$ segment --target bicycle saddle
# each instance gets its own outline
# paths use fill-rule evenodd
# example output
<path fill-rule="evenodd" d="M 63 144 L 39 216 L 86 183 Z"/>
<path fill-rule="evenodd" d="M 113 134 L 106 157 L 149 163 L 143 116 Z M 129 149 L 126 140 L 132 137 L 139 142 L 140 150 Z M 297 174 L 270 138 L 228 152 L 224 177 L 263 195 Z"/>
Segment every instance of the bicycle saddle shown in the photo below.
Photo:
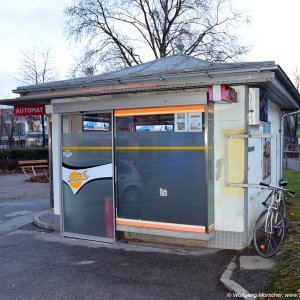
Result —
<path fill-rule="evenodd" d="M 288 181 L 282 178 L 282 179 L 279 180 L 279 186 L 286 186 L 288 183 Z"/>

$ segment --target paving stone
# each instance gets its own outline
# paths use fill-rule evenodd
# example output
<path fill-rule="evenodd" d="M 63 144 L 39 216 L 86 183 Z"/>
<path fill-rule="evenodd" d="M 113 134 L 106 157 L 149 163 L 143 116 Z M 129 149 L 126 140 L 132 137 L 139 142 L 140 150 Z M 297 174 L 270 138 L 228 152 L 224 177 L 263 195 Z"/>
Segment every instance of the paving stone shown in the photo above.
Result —
<path fill-rule="evenodd" d="M 240 269 L 243 270 L 267 270 L 273 268 L 275 264 L 274 260 L 270 258 L 265 258 L 258 256 L 241 256 L 240 259 Z"/>

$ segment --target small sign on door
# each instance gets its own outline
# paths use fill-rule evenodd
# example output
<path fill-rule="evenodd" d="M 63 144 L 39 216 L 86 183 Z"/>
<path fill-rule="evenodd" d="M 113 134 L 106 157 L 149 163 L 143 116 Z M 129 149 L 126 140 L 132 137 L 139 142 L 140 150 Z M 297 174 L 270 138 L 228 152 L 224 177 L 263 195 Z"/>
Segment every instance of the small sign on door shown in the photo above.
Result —
<path fill-rule="evenodd" d="M 163 197 L 167 197 L 168 196 L 168 192 L 167 189 L 161 188 L 160 189 L 160 196 Z"/>

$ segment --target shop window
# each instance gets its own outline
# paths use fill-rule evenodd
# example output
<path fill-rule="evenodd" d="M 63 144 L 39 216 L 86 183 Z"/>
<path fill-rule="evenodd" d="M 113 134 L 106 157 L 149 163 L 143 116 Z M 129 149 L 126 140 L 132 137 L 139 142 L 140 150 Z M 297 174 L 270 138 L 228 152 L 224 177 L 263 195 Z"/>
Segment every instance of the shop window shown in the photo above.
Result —
<path fill-rule="evenodd" d="M 111 132 L 111 118 L 110 114 L 106 113 L 98 113 L 96 114 L 88 114 L 84 115 L 78 114 L 70 115 L 66 115 L 62 117 L 62 123 L 63 133 L 80 133 L 105 132 Z"/>
<path fill-rule="evenodd" d="M 122 218 L 171 223 L 197 225 L 207 225 L 207 199 L 205 157 L 204 132 L 204 111 L 184 112 L 138 115 L 116 116 L 116 141 L 117 183 L 116 187 L 117 201 L 117 216 Z M 123 171 L 124 163 L 130 170 L 126 175 Z"/>
<path fill-rule="evenodd" d="M 84 115 L 83 118 L 83 122 L 82 127 L 83 125 L 83 131 L 111 131 L 111 118 L 110 114 L 100 113 L 102 114 L 94 114 Z"/>

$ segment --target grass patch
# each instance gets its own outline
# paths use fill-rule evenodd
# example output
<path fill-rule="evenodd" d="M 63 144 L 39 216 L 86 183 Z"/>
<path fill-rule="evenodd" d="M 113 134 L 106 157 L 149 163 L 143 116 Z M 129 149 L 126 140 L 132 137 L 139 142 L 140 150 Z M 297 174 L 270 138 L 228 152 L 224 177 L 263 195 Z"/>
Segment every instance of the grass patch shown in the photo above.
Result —
<path fill-rule="evenodd" d="M 285 169 L 284 173 L 284 177 L 288 180 L 288 186 L 287 188 L 292 190 L 296 192 L 296 197 L 294 198 L 289 198 L 287 202 L 287 218 L 292 221 L 300 221 L 300 172 L 298 171 L 293 170 Z"/>
<path fill-rule="evenodd" d="M 270 285 L 270 291 L 273 293 L 300 293 L 300 226 L 295 226 L 288 235 L 280 251 L 277 256 L 278 262 L 272 273 Z M 295 223 L 300 223 L 300 172 L 292 170 L 285 170 L 284 175 L 289 183 L 287 188 L 293 190 L 297 193 L 295 198 L 287 201 L 287 218 Z"/>

